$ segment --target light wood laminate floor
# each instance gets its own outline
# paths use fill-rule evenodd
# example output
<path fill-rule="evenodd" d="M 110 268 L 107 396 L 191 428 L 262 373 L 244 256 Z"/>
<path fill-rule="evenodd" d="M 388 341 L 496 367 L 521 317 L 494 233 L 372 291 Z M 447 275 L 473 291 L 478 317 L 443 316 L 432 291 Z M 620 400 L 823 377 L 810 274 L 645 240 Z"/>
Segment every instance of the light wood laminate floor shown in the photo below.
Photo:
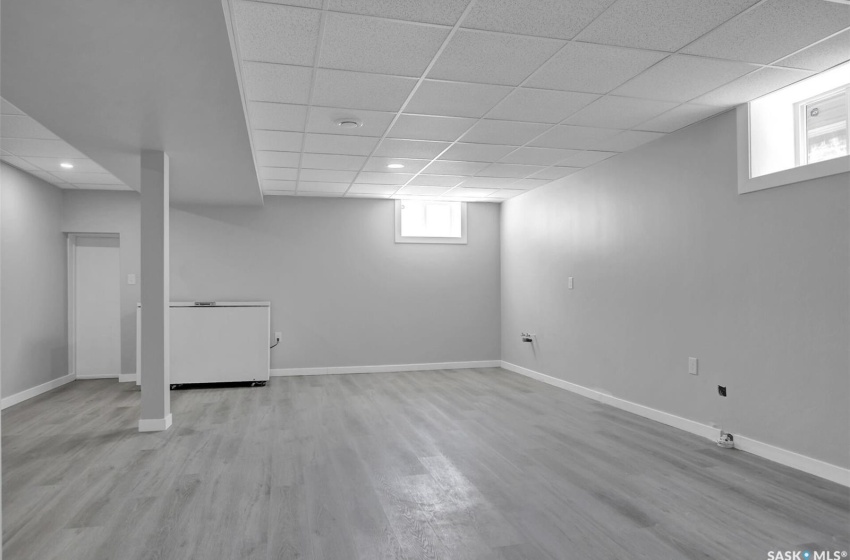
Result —
<path fill-rule="evenodd" d="M 173 427 L 165 433 L 137 433 L 139 393 L 135 385 L 111 380 L 78 381 L 2 412 L 4 553 L 7 560 L 264 559 L 367 560 L 435 558 L 448 560 L 649 559 L 764 559 L 769 550 L 809 548 L 850 550 L 850 490 L 742 452 L 719 449 L 711 442 L 499 369 L 273 378 L 266 388 L 213 388 L 172 391 Z"/>

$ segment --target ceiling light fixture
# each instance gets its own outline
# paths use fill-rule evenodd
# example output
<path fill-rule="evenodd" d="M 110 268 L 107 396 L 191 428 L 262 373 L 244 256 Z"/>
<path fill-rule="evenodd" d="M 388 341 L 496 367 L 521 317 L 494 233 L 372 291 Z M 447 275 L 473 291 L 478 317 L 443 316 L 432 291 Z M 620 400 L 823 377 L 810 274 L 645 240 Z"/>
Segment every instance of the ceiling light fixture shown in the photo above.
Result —
<path fill-rule="evenodd" d="M 387 165 L 387 167 L 390 169 L 399 169 L 404 168 L 404 165 L 399 163 L 392 163 Z"/>
<path fill-rule="evenodd" d="M 341 128 L 350 129 L 357 128 L 362 126 L 362 122 L 356 119 L 345 118 L 347 119 L 340 119 L 336 121 L 337 126 Z"/>
<path fill-rule="evenodd" d="M 64 169 L 73 169 L 74 167 L 75 166 L 71 163 L 67 162 L 63 162 L 59 165 Z"/>

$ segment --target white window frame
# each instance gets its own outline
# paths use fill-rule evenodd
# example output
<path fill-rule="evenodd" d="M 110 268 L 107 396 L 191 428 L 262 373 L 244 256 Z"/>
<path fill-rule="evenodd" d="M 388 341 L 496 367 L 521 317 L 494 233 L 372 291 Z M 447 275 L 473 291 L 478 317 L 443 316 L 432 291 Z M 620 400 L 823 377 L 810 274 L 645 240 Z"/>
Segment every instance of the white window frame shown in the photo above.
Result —
<path fill-rule="evenodd" d="M 460 212 L 461 220 L 461 237 L 422 237 L 402 236 L 401 231 L 402 204 L 407 201 L 403 199 L 395 199 L 395 243 L 433 244 L 467 244 L 467 202 L 460 202 L 461 208 Z"/>
<path fill-rule="evenodd" d="M 797 166 L 811 165 L 808 161 L 808 134 L 806 112 L 808 106 L 834 96 L 839 93 L 843 94 L 845 103 L 850 117 L 850 85 L 845 85 L 795 103 L 795 135 L 797 139 L 797 144 L 795 158 Z"/>

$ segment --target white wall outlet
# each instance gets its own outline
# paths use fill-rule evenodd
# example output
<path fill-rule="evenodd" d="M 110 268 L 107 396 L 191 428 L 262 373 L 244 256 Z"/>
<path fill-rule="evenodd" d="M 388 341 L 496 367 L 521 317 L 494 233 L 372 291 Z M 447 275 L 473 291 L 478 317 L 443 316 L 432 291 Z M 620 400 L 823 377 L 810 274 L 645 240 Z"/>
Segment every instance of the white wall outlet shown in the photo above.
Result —
<path fill-rule="evenodd" d="M 275 340 L 281 340 L 282 338 L 282 332 L 275 332 Z"/>
<path fill-rule="evenodd" d="M 572 290 L 574 287 L 574 280 L 572 276 L 571 276 L 569 277 L 568 278 L 568 289 Z"/>
<path fill-rule="evenodd" d="M 128 274 L 127 279 L 127 284 L 130 285 L 135 285 L 136 283 L 136 275 L 134 274 Z"/>
<path fill-rule="evenodd" d="M 693 375 L 697 375 L 698 373 L 698 359 L 693 357 L 689 357 L 688 362 L 688 369 L 689 373 Z"/>

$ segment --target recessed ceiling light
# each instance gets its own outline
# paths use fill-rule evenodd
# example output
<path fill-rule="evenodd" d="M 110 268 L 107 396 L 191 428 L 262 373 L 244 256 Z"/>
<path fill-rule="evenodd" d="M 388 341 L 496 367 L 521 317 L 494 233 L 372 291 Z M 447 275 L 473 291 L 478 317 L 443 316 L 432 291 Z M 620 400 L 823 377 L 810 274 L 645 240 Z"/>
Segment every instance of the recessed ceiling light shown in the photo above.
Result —
<path fill-rule="evenodd" d="M 67 162 L 63 162 L 59 165 L 64 169 L 73 169 L 74 167 L 75 166 L 71 163 Z"/>
<path fill-rule="evenodd" d="M 362 126 L 362 122 L 356 119 L 351 119 L 347 118 L 345 119 L 340 119 L 336 121 L 337 126 L 341 128 L 351 129 L 356 128 Z"/>
<path fill-rule="evenodd" d="M 399 163 L 392 163 L 387 165 L 387 167 L 390 169 L 397 169 L 404 168 L 404 165 Z"/>

